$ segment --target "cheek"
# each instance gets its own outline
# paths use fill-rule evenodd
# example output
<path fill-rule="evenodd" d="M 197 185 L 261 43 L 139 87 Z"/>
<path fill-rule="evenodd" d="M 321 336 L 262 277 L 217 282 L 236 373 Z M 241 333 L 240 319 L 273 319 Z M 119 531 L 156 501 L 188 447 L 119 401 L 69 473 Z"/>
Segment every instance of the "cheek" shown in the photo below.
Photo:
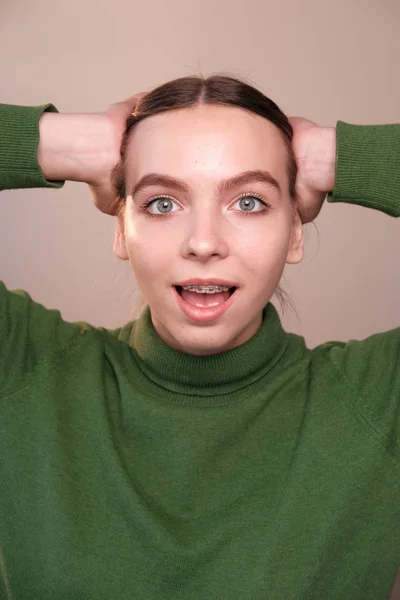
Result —
<path fill-rule="evenodd" d="M 138 282 L 147 286 L 156 280 L 160 278 L 160 274 L 165 273 L 167 268 L 176 257 L 176 236 L 166 235 L 165 227 L 157 227 L 157 224 L 153 222 L 142 222 L 140 224 L 132 222 L 130 229 L 126 233 L 126 240 L 128 253 L 132 267 Z"/>
<path fill-rule="evenodd" d="M 235 243 L 237 254 L 252 272 L 273 268 L 275 265 L 278 269 L 285 263 L 291 238 L 291 220 L 285 215 L 275 216 L 272 218 L 266 218 L 254 223 L 246 223 L 235 231 Z M 245 217 L 251 220 L 257 221 L 257 217 Z"/>

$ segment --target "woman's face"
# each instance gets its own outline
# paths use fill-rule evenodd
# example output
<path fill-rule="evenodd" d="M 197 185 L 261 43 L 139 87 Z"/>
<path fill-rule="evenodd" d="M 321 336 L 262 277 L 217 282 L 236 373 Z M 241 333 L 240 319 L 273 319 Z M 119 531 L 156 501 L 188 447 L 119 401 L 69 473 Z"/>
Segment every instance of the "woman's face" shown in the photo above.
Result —
<path fill-rule="evenodd" d="M 303 240 L 301 224 L 288 193 L 287 155 L 285 145 L 277 128 L 265 119 L 240 108 L 210 105 L 201 105 L 194 108 L 174 110 L 145 119 L 134 128 L 128 146 L 125 172 L 127 196 L 125 212 L 117 218 L 114 251 L 119 258 L 130 261 L 138 283 L 150 308 L 153 324 L 160 337 L 173 348 L 190 354 L 205 355 L 227 351 L 245 342 L 256 333 L 262 323 L 262 311 L 277 287 L 286 262 L 297 263 L 303 258 Z M 225 291 L 203 294 L 199 288 L 185 290 L 181 287 L 198 284 L 216 289 L 222 284 Z"/>

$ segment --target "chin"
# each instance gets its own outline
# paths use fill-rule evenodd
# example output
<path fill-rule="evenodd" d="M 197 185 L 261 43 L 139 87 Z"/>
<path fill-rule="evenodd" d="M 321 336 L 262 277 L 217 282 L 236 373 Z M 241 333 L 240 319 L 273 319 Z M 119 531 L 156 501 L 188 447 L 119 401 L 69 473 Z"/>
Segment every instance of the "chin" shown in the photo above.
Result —
<path fill-rule="evenodd" d="M 193 328 L 187 327 L 186 335 L 182 335 L 182 328 L 176 332 L 176 337 L 172 331 L 173 339 L 173 347 L 178 350 L 187 354 L 205 356 L 222 353 L 231 350 L 242 343 L 243 331 L 226 331 L 217 328 L 213 331 L 210 327 L 195 331 L 189 331 Z"/>

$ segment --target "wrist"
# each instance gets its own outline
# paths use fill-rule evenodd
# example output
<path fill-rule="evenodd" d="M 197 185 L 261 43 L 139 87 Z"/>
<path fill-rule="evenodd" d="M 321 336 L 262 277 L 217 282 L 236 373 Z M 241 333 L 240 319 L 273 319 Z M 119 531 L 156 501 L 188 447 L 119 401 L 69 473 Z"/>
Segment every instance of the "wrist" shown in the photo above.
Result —
<path fill-rule="evenodd" d="M 46 112 L 40 118 L 39 125 L 40 139 L 37 154 L 39 164 L 46 179 L 57 181 L 67 180 L 85 182 L 94 184 L 100 179 L 110 159 L 111 135 L 111 129 L 108 119 L 101 113 L 83 114 L 63 114 Z"/>
<path fill-rule="evenodd" d="M 336 159 L 336 127 L 317 127 L 315 131 L 315 139 L 311 146 L 312 152 L 309 169 L 311 178 L 315 183 L 315 189 L 321 192 L 327 193 L 333 190 L 335 183 Z"/>

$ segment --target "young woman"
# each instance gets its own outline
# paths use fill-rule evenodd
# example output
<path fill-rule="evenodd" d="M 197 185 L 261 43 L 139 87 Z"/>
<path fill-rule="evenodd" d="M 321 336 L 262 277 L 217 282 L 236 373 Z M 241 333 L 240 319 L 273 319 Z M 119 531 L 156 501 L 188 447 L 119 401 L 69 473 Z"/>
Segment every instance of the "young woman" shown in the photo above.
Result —
<path fill-rule="evenodd" d="M 315 219 L 328 192 L 330 201 L 348 201 L 400 216 L 400 126 L 352 126 L 338 121 L 337 128 L 321 128 L 303 119 L 289 121 L 274 103 L 252 87 L 231 78 L 185 78 L 165 84 L 146 95 L 114 106 L 104 115 L 59 115 L 52 106 L 31 108 L 3 106 L 0 111 L 0 187 L 60 186 L 65 178 L 90 183 L 97 208 L 117 216 L 114 250 L 119 258 L 129 260 L 148 305 L 139 319 L 115 331 L 63 321 L 59 313 L 37 304 L 26 293 L 9 291 L 0 283 L 0 593 L 1 599 L 164 599 L 383 600 L 389 597 L 400 562 L 400 374 L 400 329 L 376 335 L 361 342 L 327 343 L 309 351 L 301 337 L 284 332 L 271 301 L 286 262 L 297 263 L 303 258 L 302 223 Z"/>

